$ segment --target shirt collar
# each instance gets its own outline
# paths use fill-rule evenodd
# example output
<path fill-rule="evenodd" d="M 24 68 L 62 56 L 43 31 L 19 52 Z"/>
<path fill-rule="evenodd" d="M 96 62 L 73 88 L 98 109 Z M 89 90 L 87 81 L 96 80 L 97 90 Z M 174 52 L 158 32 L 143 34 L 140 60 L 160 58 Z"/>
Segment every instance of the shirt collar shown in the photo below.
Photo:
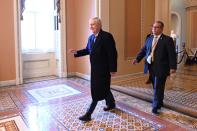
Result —
<path fill-rule="evenodd" d="M 93 35 L 96 37 L 97 37 L 99 33 L 95 34 L 97 35 Z"/>
<path fill-rule="evenodd" d="M 155 38 L 156 36 L 158 40 L 159 39 L 161 35 L 162 34 L 158 35 L 154 35 Z"/>

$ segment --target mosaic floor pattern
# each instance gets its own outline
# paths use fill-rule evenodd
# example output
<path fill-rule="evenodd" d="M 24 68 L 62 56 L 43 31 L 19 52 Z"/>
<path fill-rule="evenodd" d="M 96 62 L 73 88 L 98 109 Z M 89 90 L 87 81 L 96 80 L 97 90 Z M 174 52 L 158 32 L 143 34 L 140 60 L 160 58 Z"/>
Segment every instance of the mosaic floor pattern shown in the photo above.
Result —
<path fill-rule="evenodd" d="M 55 105 L 52 111 L 55 116 L 69 131 L 72 130 L 91 130 L 89 131 L 96 130 L 104 130 L 102 131 L 110 130 L 130 130 L 139 131 L 143 130 L 154 131 L 164 127 L 164 126 L 136 114 L 123 109 L 123 108 L 119 107 L 111 112 L 104 112 L 103 109 L 105 102 L 103 101 L 99 102 L 92 116 L 92 121 L 85 123 L 84 123 L 77 119 L 80 115 L 84 114 L 90 103 L 89 102 L 91 101 L 90 97 L 86 97 L 84 98 L 68 102 L 61 105 Z"/>
<path fill-rule="evenodd" d="M 192 76 L 190 80 L 187 80 L 191 77 L 186 75 L 177 73 L 176 79 L 173 81 L 168 79 L 166 85 L 164 102 L 164 106 L 168 107 L 187 114 L 192 116 L 197 117 L 197 91 L 196 87 L 197 85 L 196 81 L 192 81 L 193 78 Z M 142 77 L 141 76 L 138 78 L 132 79 L 128 79 L 124 81 L 117 82 L 111 87 L 114 89 L 131 95 L 145 100 L 152 101 L 153 93 L 152 85 L 147 85 L 143 82 L 145 82 L 147 78 L 146 76 Z"/>
<path fill-rule="evenodd" d="M 175 124 L 185 128 L 190 131 L 196 131 L 197 129 L 197 119 L 194 118 L 183 114 L 169 109 L 167 108 L 162 108 L 160 115 L 157 117 L 159 117 Z M 128 105 L 144 112 L 151 114 L 151 103 L 143 100 L 144 99 L 146 99 L 147 98 L 143 96 L 143 99 L 138 99 L 134 97 L 132 97 L 129 93 L 129 91 L 126 93 L 130 95 L 125 95 L 125 93 L 121 93 L 118 91 L 116 91 L 112 90 L 116 100 L 126 104 L 127 105 Z M 76 78 L 68 78 L 73 82 L 75 82 L 85 86 L 85 87 L 89 87 L 89 81 L 82 79 L 78 78 L 74 77 Z M 143 75 L 141 75 L 141 77 L 143 80 L 145 76 Z M 144 80 L 141 81 L 142 85 L 144 85 Z M 139 75 L 138 77 L 133 78 L 135 79 L 139 79 Z M 150 93 L 152 93 L 151 89 L 146 91 L 150 91 Z M 146 87 L 151 86 L 149 85 L 145 85 Z M 134 89 L 133 93 L 136 93 Z M 141 88 L 139 88 L 143 90 L 145 89 Z M 144 108 L 145 107 L 147 108 Z"/>
<path fill-rule="evenodd" d="M 197 129 L 197 119 L 194 118 L 177 112 L 169 109 L 167 108 L 161 108 L 163 109 L 159 110 L 160 114 L 158 117 L 170 122 L 174 123 L 175 124 L 185 128 L 190 131 L 196 131 Z M 125 95 L 119 92 L 115 91 L 113 91 L 113 93 L 117 101 L 121 101 L 121 103 L 123 103 L 139 110 L 145 112 L 149 114 L 151 114 L 152 106 L 151 108 L 151 103 L 144 101 L 140 99 L 136 99 L 135 97 Z"/>
<path fill-rule="evenodd" d="M 0 111 L 11 109 L 17 108 L 16 107 L 16 106 L 13 101 L 9 94 L 10 93 L 4 92 L 0 92 Z"/>

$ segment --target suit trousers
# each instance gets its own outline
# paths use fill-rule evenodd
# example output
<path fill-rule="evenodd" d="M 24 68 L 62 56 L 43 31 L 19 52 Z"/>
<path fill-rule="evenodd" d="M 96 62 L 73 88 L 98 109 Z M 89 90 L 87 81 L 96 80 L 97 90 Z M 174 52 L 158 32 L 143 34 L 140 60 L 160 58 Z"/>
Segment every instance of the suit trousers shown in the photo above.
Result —
<path fill-rule="evenodd" d="M 106 103 L 107 106 L 111 106 L 115 105 L 115 100 L 113 95 L 111 91 L 109 89 L 109 93 L 108 91 L 107 95 L 105 99 Z M 93 112 L 98 102 L 99 101 L 93 101 L 92 99 L 92 101 L 89 108 L 88 109 L 86 113 L 91 115 Z"/>
<path fill-rule="evenodd" d="M 166 80 L 167 78 L 167 76 L 162 77 L 152 76 L 153 92 L 153 96 L 152 107 L 155 109 L 157 109 L 163 106 L 164 93 Z"/>
<path fill-rule="evenodd" d="M 107 95 L 105 99 L 107 107 L 108 106 L 113 106 L 115 104 L 115 100 L 113 95 L 110 89 L 108 93 L 107 94 Z"/>

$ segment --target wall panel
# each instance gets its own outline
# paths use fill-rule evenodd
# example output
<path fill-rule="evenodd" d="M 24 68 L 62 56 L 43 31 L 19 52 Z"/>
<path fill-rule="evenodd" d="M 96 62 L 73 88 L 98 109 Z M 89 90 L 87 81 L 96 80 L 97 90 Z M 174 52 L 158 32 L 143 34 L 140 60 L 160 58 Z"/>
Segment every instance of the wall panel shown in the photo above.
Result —
<path fill-rule="evenodd" d="M 135 56 L 138 51 L 141 47 L 141 0 L 134 1 L 130 0 L 126 0 L 125 3 L 125 36 L 125 58 L 128 59 Z"/>

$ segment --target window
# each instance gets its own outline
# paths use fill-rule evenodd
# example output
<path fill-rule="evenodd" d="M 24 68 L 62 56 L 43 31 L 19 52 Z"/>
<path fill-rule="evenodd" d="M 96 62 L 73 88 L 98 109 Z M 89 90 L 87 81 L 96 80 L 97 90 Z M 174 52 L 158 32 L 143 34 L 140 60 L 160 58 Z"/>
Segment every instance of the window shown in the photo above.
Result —
<path fill-rule="evenodd" d="M 52 0 L 26 0 L 25 5 L 25 10 L 23 14 L 23 19 L 21 22 L 22 48 L 23 53 L 32 52 L 54 52 L 55 50 L 55 40 L 54 35 L 55 37 L 54 24 L 54 1 Z"/>

